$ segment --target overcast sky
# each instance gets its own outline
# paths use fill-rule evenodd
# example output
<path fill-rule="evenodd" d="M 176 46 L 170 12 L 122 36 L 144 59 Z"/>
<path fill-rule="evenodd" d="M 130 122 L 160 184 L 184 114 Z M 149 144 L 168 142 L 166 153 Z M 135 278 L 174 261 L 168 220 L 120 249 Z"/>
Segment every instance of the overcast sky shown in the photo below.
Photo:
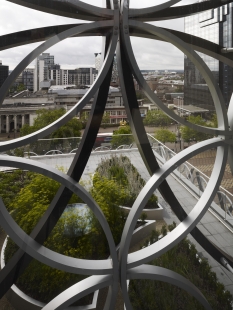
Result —
<path fill-rule="evenodd" d="M 66 24 L 81 22 L 74 19 L 65 18 L 54 15 L 47 14 L 23 7 L 9 2 L 5 0 L 0 0 L 0 35 L 11 33 L 23 30 L 36 28 L 53 25 Z M 140 69 L 183 69 L 183 54 L 174 47 L 169 44 L 146 39 L 136 38 L 131 38 L 132 44 Z M 63 69 L 75 68 L 85 66 L 94 66 L 94 53 L 101 51 L 101 37 L 92 37 L 90 38 L 76 38 L 68 39 L 52 48 L 47 51 L 55 56 L 55 62 L 60 64 Z M 0 58 L 3 62 L 3 64 L 8 65 L 12 69 L 30 52 L 40 44 L 37 43 L 15 48 L 0 52 Z M 183 18 L 169 21 L 153 23 L 156 25 L 181 31 L 183 31 L 184 22 Z M 168 1 L 158 0 L 130 0 L 130 6 L 135 8 L 148 7 L 152 5 L 159 4 Z M 85 0 L 84 2 L 98 6 L 102 6 L 102 0 Z M 192 0 L 182 0 L 177 5 L 184 5 L 196 2 Z M 30 67 L 35 66 L 32 63 Z"/>

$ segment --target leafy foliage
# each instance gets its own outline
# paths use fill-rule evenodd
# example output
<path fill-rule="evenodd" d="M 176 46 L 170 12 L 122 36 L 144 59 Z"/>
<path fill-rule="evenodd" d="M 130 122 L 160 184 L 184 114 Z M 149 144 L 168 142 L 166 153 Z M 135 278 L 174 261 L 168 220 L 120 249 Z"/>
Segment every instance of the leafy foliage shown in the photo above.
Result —
<path fill-rule="evenodd" d="M 113 180 L 117 186 L 121 186 L 124 190 L 125 194 L 121 198 L 120 205 L 127 206 L 131 207 L 142 189 L 145 185 L 145 181 L 141 177 L 137 170 L 131 163 L 128 157 L 120 155 L 122 156 L 112 156 L 108 159 L 103 159 L 97 168 L 97 172 L 101 178 L 105 178 L 109 180 Z M 157 205 L 157 197 L 153 194 L 147 203 L 146 208 L 155 208 Z M 93 187 L 95 184 L 93 181 Z"/>
<path fill-rule="evenodd" d="M 87 208 L 86 212 L 82 214 L 76 209 L 69 207 L 62 215 L 44 245 L 48 248 L 54 251 L 67 256 L 85 259 L 106 259 L 109 255 L 109 249 L 106 237 L 99 223 L 91 211 Z M 16 188 L 14 197 L 10 197 L 8 205 L 15 220 L 26 233 L 30 234 L 33 229 L 44 213 L 52 200 L 59 187 L 59 183 L 39 174 L 30 173 L 30 178 L 28 182 L 24 182 L 25 186 L 20 189 L 20 185 Z M 62 291 L 86 277 L 63 272 L 42 264 L 34 259 L 32 261 L 21 276 L 17 280 L 17 286 L 32 297 L 45 302 L 49 301 Z M 122 231 L 125 221 L 125 217 L 118 205 L 120 199 L 119 188 L 116 183 L 103 180 L 99 182 L 96 175 L 95 182 L 95 188 L 91 192 L 102 209 L 111 227 L 115 242 L 119 244 Z M 7 263 L 18 248 L 12 240 L 8 239 L 7 247 L 4 254 Z M 82 202 L 77 196 L 73 195 L 69 203 Z"/>
<path fill-rule="evenodd" d="M 20 191 L 22 187 L 23 187 L 30 182 L 32 173 L 20 170 L 16 169 L 18 170 L 14 170 L 11 172 L 0 172 L 0 184 L 1 182 L 0 191 L 0 196 L 3 200 L 4 203 L 8 210 L 9 211 L 10 210 L 10 206 L 12 202 Z"/>
<path fill-rule="evenodd" d="M 132 134 L 131 130 L 129 126 L 120 126 L 119 129 L 114 131 L 113 134 L 111 142 L 111 145 L 116 148 L 117 147 L 121 145 L 128 145 L 132 144 L 134 140 Z"/>
<path fill-rule="evenodd" d="M 125 222 L 125 216 L 123 211 L 119 207 L 126 198 L 126 193 L 123 186 L 117 183 L 112 179 L 108 179 L 104 177 L 100 177 L 100 176 L 97 172 L 93 178 L 93 186 L 90 191 L 92 196 L 101 208 L 107 220 L 113 235 L 114 240 L 116 245 L 118 245 L 120 241 Z M 96 225 L 94 225 L 95 229 L 99 229 L 99 224 L 96 223 Z"/>
<path fill-rule="evenodd" d="M 19 184 L 14 188 L 11 196 L 5 198 L 12 215 L 20 227 L 29 235 L 46 210 L 53 198 L 59 187 L 59 183 L 44 176 L 33 173 L 26 173 L 26 177 L 23 172 L 18 170 L 12 173 L 11 178 L 5 173 L 7 183 L 16 176 L 19 180 Z M 27 293 L 30 291 L 30 296 L 46 302 L 54 298 L 57 294 L 83 278 L 82 276 L 70 274 L 51 268 L 42 264 L 34 259 L 17 281 L 17 285 Z M 53 250 L 62 254 L 75 257 L 80 257 L 91 256 L 90 250 L 92 246 L 88 240 L 87 235 L 80 234 L 80 231 L 84 230 L 83 226 L 89 223 L 88 215 L 83 218 L 75 211 L 65 213 L 60 219 L 47 240 L 44 245 Z M 5 252 L 5 257 L 6 263 L 11 258 L 18 248 L 12 240 L 8 238 L 8 243 Z M 80 202 L 80 200 L 77 196 L 73 195 L 69 203 Z M 79 234 L 75 235 L 74 233 L 79 225 Z M 4 181 L 4 176 L 1 177 Z"/>
<path fill-rule="evenodd" d="M 225 290 L 223 285 L 217 281 L 217 278 L 215 273 L 211 271 L 211 268 L 206 259 L 199 259 L 197 251 L 194 245 L 191 245 L 189 241 L 183 240 L 178 245 L 150 263 L 152 265 L 163 267 L 174 271 L 180 274 L 189 280 L 200 289 L 214 310 L 225 309 L 223 310 L 228 310 L 232 309 L 231 303 L 233 298 L 231 294 Z M 134 310 L 157 310 L 161 309 L 166 310 L 184 310 L 188 309 L 195 310 L 204 310 L 204 307 L 193 297 L 183 290 L 173 285 L 157 281 L 143 280 L 135 280 L 130 281 L 129 292 L 130 297 Z M 150 238 L 145 242 L 144 247 L 158 241 L 158 237 L 161 233 L 164 237 L 167 233 L 164 227 L 161 232 L 156 231 L 152 231 Z M 173 223 L 174 224 L 167 227 L 170 231 L 174 229 L 177 224 Z"/>
<path fill-rule="evenodd" d="M 172 122 L 173 124 L 173 120 L 164 113 L 163 111 L 159 110 L 149 110 L 147 113 L 147 114 L 143 121 L 145 125 L 150 126 L 166 126 L 171 125 Z"/>
<path fill-rule="evenodd" d="M 176 139 L 176 134 L 170 131 L 171 130 L 164 129 L 160 129 L 155 132 L 155 138 L 165 144 L 167 142 L 175 143 Z"/>
<path fill-rule="evenodd" d="M 136 91 L 136 96 L 138 100 L 143 99 L 147 99 L 147 98 L 143 91 L 139 90 Z"/>
<path fill-rule="evenodd" d="M 66 112 L 64 108 L 53 110 L 41 109 L 36 112 L 37 116 L 34 121 L 34 125 L 30 127 L 27 123 L 20 129 L 21 136 L 24 136 L 34 132 L 47 126 L 55 121 L 64 115 Z M 81 133 L 80 131 L 82 127 L 81 123 L 77 118 L 73 118 L 68 122 L 50 135 L 46 138 L 59 138 L 74 137 L 78 137 L 82 134 Z"/>
<path fill-rule="evenodd" d="M 206 134 L 188 127 L 189 126 L 181 126 L 180 129 L 182 139 L 187 142 L 194 140 L 198 141 L 202 141 L 211 138 L 211 135 Z M 193 115 L 189 116 L 187 120 L 191 123 L 194 124 L 206 127 L 211 127 L 211 124 L 206 123 L 206 121 L 200 116 L 191 116 Z"/>
<path fill-rule="evenodd" d="M 110 122 L 110 113 L 108 112 L 104 112 L 101 124 L 103 125 L 104 124 L 109 124 Z"/>
<path fill-rule="evenodd" d="M 214 114 L 213 115 L 211 119 L 211 124 L 213 128 L 218 128 L 218 124 L 217 115 L 216 113 Z"/>
<path fill-rule="evenodd" d="M 18 92 L 23 92 L 21 91 L 26 90 L 26 88 L 24 84 L 22 83 L 18 84 L 20 85 L 15 85 L 10 88 L 9 92 L 11 93 Z"/>

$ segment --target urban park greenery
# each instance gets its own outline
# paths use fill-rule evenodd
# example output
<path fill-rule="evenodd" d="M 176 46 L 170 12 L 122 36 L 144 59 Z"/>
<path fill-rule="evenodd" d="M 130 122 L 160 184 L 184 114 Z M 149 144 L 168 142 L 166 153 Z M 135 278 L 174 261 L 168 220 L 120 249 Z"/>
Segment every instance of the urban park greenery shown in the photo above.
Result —
<path fill-rule="evenodd" d="M 134 140 L 133 137 L 132 132 L 130 126 L 126 125 L 125 126 L 121 126 L 116 130 L 113 133 L 112 137 L 111 144 L 113 148 L 116 148 L 122 145 L 128 145 L 132 144 Z"/>
<path fill-rule="evenodd" d="M 175 122 L 161 110 L 149 110 L 147 113 L 147 114 L 143 121 L 145 126 L 156 126 L 154 127 L 163 126 L 169 126 Z"/>
<path fill-rule="evenodd" d="M 30 134 L 47 126 L 55 121 L 61 117 L 67 112 L 64 108 L 59 108 L 61 109 L 49 110 L 45 109 L 41 109 L 36 112 L 37 116 L 34 121 L 33 127 L 27 124 L 25 124 L 20 130 L 20 135 L 23 136 Z M 72 118 L 71 120 L 45 138 L 61 138 L 76 137 L 80 137 L 81 135 L 82 124 L 81 123 L 77 118 Z"/>
<path fill-rule="evenodd" d="M 136 198 L 139 194 L 142 189 L 145 185 L 145 182 L 140 175 L 135 167 L 131 163 L 130 159 L 126 156 L 118 156 L 114 155 L 106 159 L 102 159 L 96 170 L 96 173 L 93 179 L 93 184 L 95 185 L 96 178 L 100 182 L 107 180 L 115 183 L 115 187 L 119 187 L 119 193 L 121 193 L 120 189 L 123 191 L 119 198 L 118 205 L 130 207 L 132 206 Z M 157 197 L 153 194 L 149 200 L 145 208 L 157 208 Z"/>
<path fill-rule="evenodd" d="M 127 201 L 131 204 L 145 183 L 127 157 L 123 156 L 117 157 L 113 155 L 110 159 L 102 160 L 93 177 L 90 192 L 102 210 L 109 224 L 116 246 L 120 241 L 122 232 L 126 219 L 125 215 L 119 206 Z M 7 208 L 20 227 L 29 235 L 41 218 L 52 200 L 60 185 L 55 181 L 36 173 L 16 170 L 12 172 L 0 174 L 1 184 L 0 193 Z M 79 210 L 71 205 L 62 215 L 49 237 L 44 243 L 45 246 L 54 251 L 71 257 L 91 259 L 103 259 L 109 257 L 109 249 L 106 237 L 99 223 L 91 211 L 87 207 L 85 213 L 81 214 Z M 233 299 L 229 293 L 224 292 L 223 286 L 217 282 L 215 274 L 211 272 L 209 265 L 204 261 L 200 264 L 195 257 L 196 253 L 191 245 L 190 251 L 187 241 L 182 241 L 179 245 L 151 263 L 179 272 L 190 279 L 206 296 L 212 304 L 216 301 L 216 309 L 221 309 L 220 302 L 224 309 L 229 309 L 229 301 Z M 28 295 L 43 302 L 48 302 L 67 288 L 85 278 L 85 276 L 67 273 L 47 266 L 33 259 L 21 276 L 17 279 L 16 285 Z M 183 291 L 168 285 L 146 280 L 147 281 L 131 281 L 129 293 L 132 298 L 135 310 L 167 309 L 202 309 L 195 299 L 191 298 Z M 9 237 L 4 255 L 7 264 L 18 248 Z M 150 237 L 143 246 L 157 241 L 160 233 L 153 231 Z M 89 295 L 75 304 L 81 305 L 90 303 L 92 296 Z M 69 203 L 83 202 L 77 196 L 73 195 Z M 153 195 L 151 201 L 152 205 L 157 201 L 157 197 Z M 161 234 L 166 235 L 168 229 L 164 226 Z M 182 308 L 182 299 L 188 307 Z M 6 195 L 9 188 L 9 197 Z M 176 302 L 180 307 L 176 308 Z M 173 226 L 167 228 L 171 230 Z"/>
<path fill-rule="evenodd" d="M 180 129 L 182 139 L 186 142 L 195 141 L 202 141 L 211 138 L 212 136 L 208 134 L 198 131 L 195 130 L 187 126 L 181 126 Z M 196 116 L 190 115 L 187 119 L 190 123 L 205 127 L 210 127 L 215 126 L 216 122 L 214 118 L 213 117 L 213 122 L 211 122 L 207 123 L 200 115 Z"/>
<path fill-rule="evenodd" d="M 233 297 L 229 292 L 225 290 L 224 285 L 218 282 L 215 273 L 211 271 L 211 267 L 206 259 L 199 256 L 195 246 L 186 239 L 184 239 L 176 246 L 158 258 L 149 263 L 152 265 L 169 269 L 183 276 L 192 282 L 202 293 L 206 298 L 214 310 L 224 309 L 225 310 L 231 310 Z M 134 310 L 188 310 L 204 310 L 204 307 L 193 297 L 185 291 L 173 285 L 159 281 L 145 280 L 131 280 L 129 287 L 129 294 Z M 159 231 L 152 231 L 151 234 L 141 247 L 146 247 L 153 243 L 157 242 L 159 237 L 167 235 L 167 230 L 165 226 Z M 168 226 L 168 230 L 172 231 L 176 225 L 173 221 L 173 224 Z"/>
<path fill-rule="evenodd" d="M 58 253 L 77 258 L 94 259 L 103 259 L 109 256 L 109 249 L 106 237 L 98 221 L 90 210 L 86 207 L 86 212 L 81 214 L 79 210 L 70 206 L 63 214 L 54 228 L 48 239 L 44 242 L 44 246 Z M 1 190 L 4 195 L 4 201 L 7 208 L 19 226 L 28 234 L 30 234 L 45 212 L 53 198 L 59 188 L 59 183 L 42 175 L 18 170 L 13 172 L 13 175 L 5 174 L 8 181 L 13 182 L 14 177 L 19 180 L 15 188 L 13 188 L 10 197 L 6 196 L 7 183 L 3 182 L 4 186 Z M 69 274 L 59 270 L 54 269 L 33 259 L 24 272 L 17 280 L 16 285 L 27 294 L 34 298 L 44 302 L 48 302 L 58 294 L 75 283 L 85 278 L 79 275 Z M 98 179 L 98 172 L 93 179 L 93 185 L 90 189 L 91 194 L 97 202 L 102 210 L 110 226 L 116 246 L 119 244 L 126 217 L 119 205 L 126 194 L 123 184 L 120 186 L 113 180 L 109 180 L 104 178 Z M 5 252 L 5 259 L 7 263 L 18 249 L 17 245 L 9 238 Z M 73 204 L 79 202 L 83 202 L 74 194 L 68 204 Z M 88 302 L 90 296 L 78 304 Z M 4 174 L 0 175 L 4 180 Z"/>
<path fill-rule="evenodd" d="M 158 140 L 165 144 L 166 142 L 175 143 L 176 141 L 176 134 L 167 129 L 160 129 L 156 131 L 155 130 L 155 134 L 154 137 Z"/>

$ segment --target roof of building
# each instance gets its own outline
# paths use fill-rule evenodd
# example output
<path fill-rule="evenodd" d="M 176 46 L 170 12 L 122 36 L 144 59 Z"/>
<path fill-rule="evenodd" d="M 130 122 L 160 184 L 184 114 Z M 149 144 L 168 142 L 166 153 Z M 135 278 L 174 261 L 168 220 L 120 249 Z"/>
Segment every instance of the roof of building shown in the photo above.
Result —
<path fill-rule="evenodd" d="M 177 106 L 176 105 L 177 109 L 192 113 L 205 112 L 209 112 L 209 110 L 201 108 L 196 106 L 190 105 L 184 105 L 181 107 L 182 106 Z"/>
<path fill-rule="evenodd" d="M 55 93 L 59 95 L 85 95 L 88 90 L 90 89 L 91 85 L 85 85 L 84 88 L 77 88 L 77 86 L 75 85 L 54 85 L 50 87 L 48 91 L 49 94 L 53 94 Z M 109 89 L 109 94 L 113 93 L 120 92 L 120 89 L 115 87 L 110 86 Z"/>

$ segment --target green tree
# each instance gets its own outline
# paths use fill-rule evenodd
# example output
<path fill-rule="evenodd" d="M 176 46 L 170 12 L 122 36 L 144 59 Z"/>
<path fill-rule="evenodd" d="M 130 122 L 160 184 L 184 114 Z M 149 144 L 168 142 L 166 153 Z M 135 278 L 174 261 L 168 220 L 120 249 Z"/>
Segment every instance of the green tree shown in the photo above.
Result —
<path fill-rule="evenodd" d="M 36 112 L 37 116 L 34 121 L 34 125 L 30 127 L 27 123 L 21 128 L 20 132 L 21 136 L 24 136 L 43 128 L 52 123 L 58 119 L 66 113 L 65 108 L 60 108 L 62 109 L 49 110 L 45 109 L 41 109 Z M 76 118 L 71 119 L 71 120 L 61 127 L 48 136 L 47 138 L 56 138 L 73 137 L 77 137 L 81 136 L 81 132 L 80 131 L 82 127 L 81 122 Z"/>
<path fill-rule="evenodd" d="M 159 110 L 149 110 L 147 113 L 147 114 L 143 121 L 145 125 L 152 126 L 167 126 L 174 122 L 173 121 L 173 120 L 164 113 L 163 111 Z"/>
<path fill-rule="evenodd" d="M 114 156 L 114 155 L 107 159 L 102 159 L 96 170 L 99 176 L 106 179 L 115 181 L 117 185 L 123 187 L 124 191 L 124 195 L 122 195 L 119 205 L 131 207 L 144 186 L 145 186 L 145 182 L 142 178 L 138 171 L 135 167 L 131 162 L 127 156 Z M 146 205 L 145 208 L 157 208 L 157 197 L 153 193 Z"/>
<path fill-rule="evenodd" d="M 171 130 L 164 129 L 160 129 L 155 132 L 155 138 L 165 144 L 167 142 L 175 143 L 176 139 L 176 134 L 170 131 Z"/>
<path fill-rule="evenodd" d="M 14 170 L 11 172 L 0 172 L 0 184 L 1 182 L 0 191 L 0 197 L 2 197 L 4 203 L 7 209 L 10 210 L 10 206 L 12 202 L 23 187 L 31 181 L 31 173 L 17 169 L 18 170 Z"/>
<path fill-rule="evenodd" d="M 86 112 L 82 112 L 81 115 L 80 120 L 82 124 L 82 128 L 85 128 L 88 120 L 88 115 L 89 117 L 88 112 L 84 111 Z"/>
<path fill-rule="evenodd" d="M 30 176 L 30 183 L 28 179 L 26 186 L 19 191 L 18 194 L 10 204 L 9 209 L 14 212 L 14 218 L 21 228 L 28 233 L 30 233 L 45 211 L 49 205 L 60 186 L 59 183 L 49 178 L 39 174 L 31 173 Z M 78 202 L 82 201 L 76 197 L 78 196 L 73 195 L 70 203 Z M 20 175 L 23 175 L 22 171 Z M 23 183 L 21 182 L 19 185 Z"/>
<path fill-rule="evenodd" d="M 26 89 L 25 85 L 21 83 L 21 85 L 20 83 L 17 87 L 17 92 L 22 92 L 20 91 L 26 90 Z"/>
<path fill-rule="evenodd" d="M 68 207 L 62 215 L 46 241 L 45 240 L 44 246 L 58 253 L 71 257 L 86 259 L 106 259 L 109 255 L 109 246 L 105 235 L 99 223 L 93 213 L 87 207 L 87 212 L 80 214 L 80 212 L 72 207 Z M 44 214 L 58 189 L 60 184 L 53 180 L 44 176 L 30 172 L 30 178 L 29 182 L 22 182 L 12 189 L 14 196 L 9 197 L 8 205 L 12 215 L 20 227 L 28 234 L 32 231 L 36 224 Z M 86 277 L 57 270 L 43 264 L 35 260 L 33 260 L 23 273 L 17 280 L 16 284 L 26 293 L 32 297 L 43 302 L 47 302 L 72 285 Z M 95 175 L 94 183 L 95 187 L 92 191 L 92 193 L 105 215 L 111 227 L 116 244 L 120 243 L 120 240 L 125 221 L 125 217 L 118 204 L 122 197 L 125 193 L 122 187 L 119 191 L 119 186 L 116 182 L 101 178 Z M 18 248 L 11 239 L 8 239 L 5 255 L 6 263 L 18 249 Z M 73 195 L 69 203 L 81 202 L 77 196 Z M 12 184 L 13 179 L 7 178 L 8 184 Z"/>
<path fill-rule="evenodd" d="M 133 143 L 133 138 L 131 130 L 132 129 L 128 126 L 120 126 L 119 129 L 114 131 L 113 134 L 111 142 L 111 144 L 113 147 L 117 147 L 121 145 L 129 145 Z"/>
<path fill-rule="evenodd" d="M 21 83 L 22 84 L 16 85 L 11 86 L 10 90 L 9 91 L 10 94 L 13 94 L 15 92 L 20 92 L 24 90 L 26 90 L 26 89 L 25 85 Z"/>
<path fill-rule="evenodd" d="M 197 131 L 187 126 L 181 126 L 180 129 L 182 139 L 186 142 L 193 141 L 193 140 L 200 141 L 202 141 L 211 138 L 211 135 L 203 133 L 204 132 Z M 193 115 L 189 116 L 187 120 L 191 123 L 194 124 L 205 127 L 210 127 L 211 125 L 212 124 L 207 124 L 205 120 L 200 116 L 191 116 Z"/>
<path fill-rule="evenodd" d="M 123 210 L 118 206 L 122 205 L 122 202 L 126 200 L 126 196 L 127 194 L 123 186 L 119 184 L 112 179 L 108 179 L 104 177 L 102 177 L 96 172 L 93 178 L 93 186 L 90 191 L 91 194 L 102 210 L 108 222 L 113 235 L 114 240 L 116 245 L 120 242 L 122 232 L 124 227 L 125 221 L 125 216 Z M 98 228 L 99 224 L 95 227 Z"/>
<path fill-rule="evenodd" d="M 211 119 L 211 124 L 213 128 L 218 128 L 218 124 L 217 115 L 216 113 L 214 114 L 213 115 Z"/>
<path fill-rule="evenodd" d="M 136 92 L 136 96 L 138 100 L 142 99 L 146 99 L 147 98 L 143 91 L 137 90 Z"/>
<path fill-rule="evenodd" d="M 9 196 L 9 203 L 12 216 L 21 228 L 28 234 L 30 233 L 42 216 L 51 202 L 60 185 L 55 181 L 39 174 L 30 173 L 30 182 L 26 182 L 25 188 L 21 185 L 25 185 L 24 180 L 19 180 L 20 184 L 14 189 L 15 195 L 13 199 Z M 54 228 L 51 234 L 44 244 L 45 246 L 54 251 L 71 257 L 88 258 L 92 257 L 92 239 L 89 235 L 85 233 L 89 223 L 89 215 L 80 214 L 78 210 L 73 208 L 69 208 L 63 214 Z M 33 260 L 29 265 L 24 272 L 18 279 L 16 284 L 32 297 L 42 301 L 47 302 L 56 296 L 65 289 L 76 283 L 84 278 L 83 276 L 71 274 L 58 270 L 54 269 L 35 260 Z M 5 251 L 5 259 L 7 263 L 18 248 L 10 238 Z M 73 195 L 68 203 L 82 202 L 77 196 Z M 98 244 L 97 239 L 94 243 Z M 21 190 L 17 189 L 21 186 Z"/>
<path fill-rule="evenodd" d="M 202 293 L 208 301 L 213 309 L 216 310 L 222 309 L 227 310 L 232 310 L 232 296 L 229 291 L 226 290 L 223 284 L 219 283 L 215 273 L 211 271 L 211 268 L 207 260 L 203 258 L 199 261 L 198 257 L 198 253 L 193 244 L 192 246 L 188 240 L 182 240 L 180 243 L 164 254 L 150 262 L 151 265 L 166 268 L 175 272 L 183 276 L 194 284 Z M 159 281 L 137 280 L 131 280 L 129 287 L 129 295 L 132 302 L 133 309 L 138 310 L 155 310 L 160 309 L 187 310 L 185 309 L 194 310 L 204 310 L 204 307 L 194 298 L 184 290 L 170 284 Z M 167 231 L 166 227 L 163 227 L 162 231 L 152 231 L 151 237 L 144 242 L 143 247 L 146 247 L 153 243 L 157 242 L 159 234 L 166 235 Z M 174 222 L 172 226 L 169 230 L 175 228 Z"/>
<path fill-rule="evenodd" d="M 110 113 L 108 112 L 104 112 L 102 119 L 101 125 L 105 126 L 103 125 L 108 124 L 110 123 Z"/>

